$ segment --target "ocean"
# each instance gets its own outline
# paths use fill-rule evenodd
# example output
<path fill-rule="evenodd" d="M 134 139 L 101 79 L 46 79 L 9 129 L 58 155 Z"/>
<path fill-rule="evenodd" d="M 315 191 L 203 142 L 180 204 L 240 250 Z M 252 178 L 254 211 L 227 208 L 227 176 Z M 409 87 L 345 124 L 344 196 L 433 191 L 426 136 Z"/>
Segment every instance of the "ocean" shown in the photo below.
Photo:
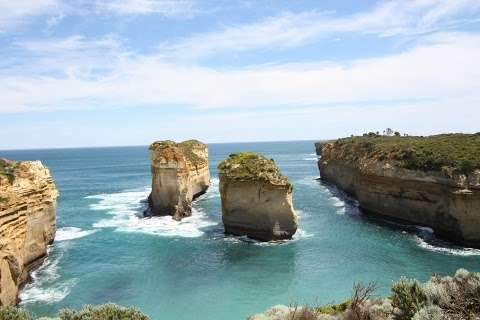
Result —
<path fill-rule="evenodd" d="M 480 250 L 460 248 L 438 240 L 428 228 L 405 226 L 367 218 L 360 213 L 356 201 L 320 181 L 313 141 L 291 142 L 209 144 L 211 186 L 207 192 L 194 202 L 193 216 L 177 222 L 168 217 L 141 218 L 150 189 L 150 169 L 148 147 L 128 147 L 3 151 L 0 156 L 20 160 L 39 159 L 49 167 L 60 191 L 57 214 L 58 235 L 43 266 L 33 273 L 33 280 L 21 291 L 22 306 L 39 316 L 52 315 L 58 310 L 67 307 L 78 308 L 83 305 L 113 302 L 127 306 L 135 306 L 155 320 L 169 319 L 184 320 L 240 320 L 278 304 L 312 304 L 340 302 L 349 297 L 353 283 L 376 281 L 379 295 L 387 294 L 391 283 L 403 276 L 426 280 L 433 272 L 448 276 L 461 267 L 480 272 Z M 292 241 L 263 244 L 243 238 L 224 235 L 216 166 L 232 152 L 255 151 L 274 159 L 294 187 L 294 206 L 299 216 L 300 228 Z"/>

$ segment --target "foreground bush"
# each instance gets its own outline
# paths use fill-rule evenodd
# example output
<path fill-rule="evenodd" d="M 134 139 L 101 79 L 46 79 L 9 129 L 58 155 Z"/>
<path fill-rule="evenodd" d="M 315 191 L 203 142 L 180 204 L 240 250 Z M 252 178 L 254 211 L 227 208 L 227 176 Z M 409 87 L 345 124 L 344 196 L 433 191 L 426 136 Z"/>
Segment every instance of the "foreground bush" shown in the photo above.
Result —
<path fill-rule="evenodd" d="M 136 309 L 134 308 L 125 308 L 112 303 L 101 305 L 96 306 L 87 305 L 78 311 L 70 309 L 64 309 L 59 312 L 55 318 L 37 318 L 37 320 L 149 320 L 148 316 L 145 315 Z M 12 307 L 0 308 L 0 320 L 33 320 L 34 318 L 26 311 L 20 308 Z"/>
<path fill-rule="evenodd" d="M 29 320 L 31 319 L 31 315 L 25 310 L 19 308 L 13 307 L 0 307 L 0 320 Z"/>
<path fill-rule="evenodd" d="M 288 307 L 282 306 L 276 306 L 265 313 L 250 317 L 249 320 L 480 320 L 480 273 L 469 272 L 464 269 L 459 269 L 453 277 L 441 277 L 434 274 L 429 281 L 423 284 L 413 279 L 402 278 L 392 285 L 390 297 L 384 298 L 378 298 L 374 297 L 375 286 L 371 284 L 366 286 L 361 284 L 355 285 L 351 298 L 345 302 L 337 305 L 331 304 L 317 307 L 301 306 Z"/>

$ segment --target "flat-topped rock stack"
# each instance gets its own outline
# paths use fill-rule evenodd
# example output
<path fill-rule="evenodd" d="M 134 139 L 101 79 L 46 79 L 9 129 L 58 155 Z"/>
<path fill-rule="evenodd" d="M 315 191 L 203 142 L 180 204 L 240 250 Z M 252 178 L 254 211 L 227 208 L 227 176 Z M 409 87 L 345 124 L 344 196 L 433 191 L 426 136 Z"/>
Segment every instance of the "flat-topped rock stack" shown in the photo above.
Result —
<path fill-rule="evenodd" d="M 56 230 L 56 200 L 59 194 L 48 169 L 39 161 L 24 161 L 20 162 L 0 159 L 0 306 L 16 305 L 18 298 L 18 289 L 29 279 L 29 272 L 40 265 L 47 253 L 47 245 L 53 242 Z"/>
<path fill-rule="evenodd" d="M 227 234 L 240 235 L 263 241 L 291 239 L 298 227 L 297 217 L 292 204 L 292 187 L 287 178 L 283 176 L 273 160 L 268 159 L 261 155 L 249 152 L 232 154 L 218 166 L 220 181 L 220 189 L 224 227 Z"/>
<path fill-rule="evenodd" d="M 197 140 L 189 140 L 179 143 L 173 141 L 167 140 L 154 142 L 150 146 L 152 181 L 152 191 L 149 197 L 150 213 L 154 215 L 170 215 L 176 220 L 180 220 L 183 218 L 191 215 L 192 207 L 192 200 L 202 194 L 208 189 L 210 182 L 210 176 L 208 164 L 208 149 L 205 144 Z"/>

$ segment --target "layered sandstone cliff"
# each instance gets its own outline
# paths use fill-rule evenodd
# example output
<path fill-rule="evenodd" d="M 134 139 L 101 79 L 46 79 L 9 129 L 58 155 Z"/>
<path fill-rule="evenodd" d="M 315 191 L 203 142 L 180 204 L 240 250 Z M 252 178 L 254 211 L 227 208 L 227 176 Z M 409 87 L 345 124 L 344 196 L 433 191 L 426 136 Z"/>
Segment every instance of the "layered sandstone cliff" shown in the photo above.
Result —
<path fill-rule="evenodd" d="M 17 162 L 0 159 L 0 305 L 16 305 L 19 288 L 28 280 L 29 272 L 41 263 L 47 252 L 47 245 L 53 242 L 56 229 L 56 200 L 59 195 L 48 169 L 39 161 L 27 161 Z"/>
<path fill-rule="evenodd" d="M 171 215 L 176 220 L 180 220 L 184 217 L 191 215 L 192 207 L 192 200 L 205 192 L 209 186 L 210 182 L 210 176 L 208 164 L 208 149 L 206 145 L 196 140 L 190 140 L 179 143 L 168 141 L 158 141 L 151 144 L 150 148 L 152 179 L 152 191 L 149 197 L 150 211 L 152 215 Z"/>
<path fill-rule="evenodd" d="M 480 135 L 446 135 L 427 137 L 400 138 L 396 137 L 358 137 L 343 139 L 326 143 L 318 143 L 316 147 L 321 158 L 318 163 L 322 179 L 332 183 L 356 198 L 364 212 L 404 222 L 431 227 L 437 235 L 469 246 L 480 247 L 480 172 L 477 161 L 480 157 Z"/>
<path fill-rule="evenodd" d="M 237 154 L 233 154 L 227 159 L 218 165 L 220 180 L 220 190 L 222 206 L 222 216 L 226 234 L 245 235 L 251 238 L 263 241 L 290 239 L 296 232 L 298 225 L 297 216 L 292 205 L 292 192 L 293 188 L 286 177 L 282 175 L 280 171 L 273 161 L 254 153 L 245 152 Z"/>

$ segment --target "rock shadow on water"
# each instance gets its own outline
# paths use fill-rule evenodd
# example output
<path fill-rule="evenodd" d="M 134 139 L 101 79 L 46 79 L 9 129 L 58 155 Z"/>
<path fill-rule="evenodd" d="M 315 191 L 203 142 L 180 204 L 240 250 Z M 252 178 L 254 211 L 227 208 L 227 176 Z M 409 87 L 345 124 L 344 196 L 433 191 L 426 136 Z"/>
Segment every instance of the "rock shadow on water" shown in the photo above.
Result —
<path fill-rule="evenodd" d="M 391 220 L 386 219 L 378 215 L 366 211 L 360 207 L 358 201 L 343 191 L 339 189 L 334 185 L 319 178 L 317 178 L 318 183 L 327 190 L 333 198 L 337 198 L 344 202 L 345 206 L 339 209 L 348 214 L 348 216 L 360 219 L 364 222 L 370 224 L 384 228 L 393 232 L 400 232 L 409 235 L 419 248 L 430 251 L 449 255 L 468 256 L 480 256 L 480 249 L 464 247 L 455 244 L 446 240 L 435 237 L 434 230 L 428 227 L 405 223 L 404 221 L 391 219 Z"/>

